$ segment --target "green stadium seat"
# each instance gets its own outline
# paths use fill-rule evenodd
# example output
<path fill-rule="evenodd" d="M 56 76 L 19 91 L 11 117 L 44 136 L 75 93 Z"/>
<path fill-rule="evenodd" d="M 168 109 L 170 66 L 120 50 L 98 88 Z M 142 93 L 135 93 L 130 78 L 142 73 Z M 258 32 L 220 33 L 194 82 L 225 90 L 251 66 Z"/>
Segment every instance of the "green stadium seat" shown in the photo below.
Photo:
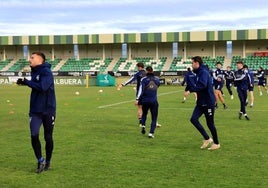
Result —
<path fill-rule="evenodd" d="M 103 60 L 102 60 L 99 58 L 90 58 L 86 57 L 79 60 L 77 60 L 73 58 L 69 58 L 65 63 L 60 69 L 60 71 L 106 71 L 107 68 L 110 64 L 113 59 L 114 58 L 107 58 Z"/>
<path fill-rule="evenodd" d="M 10 60 L 1 60 L 0 63 L 0 71 L 10 63 Z"/>

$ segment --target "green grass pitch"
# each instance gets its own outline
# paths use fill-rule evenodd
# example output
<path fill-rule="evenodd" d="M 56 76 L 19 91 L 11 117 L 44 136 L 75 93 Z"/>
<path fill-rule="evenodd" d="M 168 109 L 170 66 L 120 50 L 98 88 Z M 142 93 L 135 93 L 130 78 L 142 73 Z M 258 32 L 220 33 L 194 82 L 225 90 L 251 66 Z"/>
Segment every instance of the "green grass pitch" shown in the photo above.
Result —
<path fill-rule="evenodd" d="M 101 87 L 56 86 L 57 106 L 57 114 L 54 132 L 54 150 L 51 170 L 35 175 L 36 161 L 30 143 L 29 120 L 28 116 L 30 88 L 13 85 L 0 87 L 0 178 L 0 187 L 90 187 L 94 188 L 121 187 L 150 187 L 154 188 L 171 187 L 202 187 L 206 188 L 223 187 L 268 187 L 268 93 L 260 97 L 255 87 L 255 103 L 253 108 L 247 108 L 248 115 L 252 120 L 238 119 L 239 103 L 237 94 L 234 90 L 235 97 L 232 101 L 225 89 L 225 101 L 229 108 L 224 111 L 221 104 L 215 114 L 215 122 L 218 132 L 221 148 L 216 151 L 201 150 L 202 137 L 192 125 L 189 120 L 194 106 L 194 99 L 191 94 L 185 104 L 181 103 L 184 87 L 174 86 L 160 86 L 159 91 L 159 117 L 158 121 L 163 127 L 157 128 L 154 139 L 149 139 L 147 135 L 142 135 L 138 126 L 135 103 L 135 92 L 132 86 L 123 87 L 119 92 L 115 87 Z M 41 140 L 44 154 L 44 145 L 43 132 L 41 128 Z M 149 126 L 150 117 L 147 119 L 147 134 Z M 204 117 L 200 119 L 206 128 Z M 79 91 L 80 95 L 75 95 L 75 91 Z M 97 92 L 103 88 L 103 93 Z"/>

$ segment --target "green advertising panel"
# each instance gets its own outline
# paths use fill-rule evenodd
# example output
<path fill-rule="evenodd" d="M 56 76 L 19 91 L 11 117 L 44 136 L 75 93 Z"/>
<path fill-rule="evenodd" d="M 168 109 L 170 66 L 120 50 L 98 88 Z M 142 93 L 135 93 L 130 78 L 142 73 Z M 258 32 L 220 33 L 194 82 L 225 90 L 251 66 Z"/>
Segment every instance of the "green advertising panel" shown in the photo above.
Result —
<path fill-rule="evenodd" d="M 115 86 L 115 78 L 112 76 L 108 74 L 98 74 L 97 77 L 97 86 Z"/>

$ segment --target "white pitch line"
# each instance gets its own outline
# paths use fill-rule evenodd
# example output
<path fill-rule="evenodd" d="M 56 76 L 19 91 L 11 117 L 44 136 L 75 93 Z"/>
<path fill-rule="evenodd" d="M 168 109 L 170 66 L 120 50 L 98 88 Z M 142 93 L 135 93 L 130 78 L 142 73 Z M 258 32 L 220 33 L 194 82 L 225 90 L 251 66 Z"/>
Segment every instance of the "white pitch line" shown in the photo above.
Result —
<path fill-rule="evenodd" d="M 195 106 L 194 104 L 193 107 L 186 108 L 174 107 L 173 108 L 171 107 L 172 108 L 166 107 L 168 108 L 162 107 L 161 106 L 161 110 L 173 110 L 188 111 L 193 111 L 193 110 Z M 220 110 L 220 112 L 217 110 L 216 109 L 215 114 L 225 112 L 228 113 L 228 112 L 232 113 L 234 112 L 238 112 L 238 109 L 233 109 L 223 110 L 224 109 Z M 254 109 L 256 110 L 248 111 L 249 113 L 254 112 L 267 112 L 268 110 L 260 109 Z M 118 110 L 127 110 L 130 108 L 124 107 L 114 107 L 111 109 Z M 97 107 L 100 108 L 106 108 L 104 107 Z M 133 102 L 133 100 L 130 101 Z M 127 101 L 124 102 L 127 103 Z"/>
<path fill-rule="evenodd" d="M 115 106 L 127 103 L 133 102 L 133 100 L 127 100 L 129 101 L 124 101 L 116 103 L 105 105 L 97 107 L 99 108 L 105 108 L 113 106 Z M 171 91 L 173 92 L 161 93 L 157 95 L 160 96 L 176 93 L 181 91 Z"/>
<path fill-rule="evenodd" d="M 97 108 L 105 108 L 118 105 L 127 103 L 132 102 L 134 101 L 132 100 L 128 100 L 130 101 L 125 101 L 111 104 L 107 105 L 100 106 Z"/>
<path fill-rule="evenodd" d="M 166 95 L 180 92 L 182 91 L 170 91 L 172 92 L 162 93 L 158 94 L 158 96 Z"/>

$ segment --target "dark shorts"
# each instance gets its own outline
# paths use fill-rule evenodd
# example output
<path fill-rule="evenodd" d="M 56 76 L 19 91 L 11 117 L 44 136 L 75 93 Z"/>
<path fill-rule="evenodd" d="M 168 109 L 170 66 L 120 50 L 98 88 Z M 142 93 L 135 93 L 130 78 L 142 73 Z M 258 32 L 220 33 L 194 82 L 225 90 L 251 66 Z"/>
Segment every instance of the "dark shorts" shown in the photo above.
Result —
<path fill-rule="evenodd" d="M 233 82 L 231 81 L 226 81 L 226 87 L 231 87 Z"/>
<path fill-rule="evenodd" d="M 187 87 L 186 85 L 185 90 L 185 91 L 189 91 L 190 90 L 188 85 Z"/>
<path fill-rule="evenodd" d="M 215 84 L 214 87 L 215 90 L 222 90 L 223 86 L 223 84 Z"/>
<path fill-rule="evenodd" d="M 266 81 L 264 80 L 259 80 L 258 82 L 258 86 L 262 86 L 265 87 L 266 85 Z"/>
<path fill-rule="evenodd" d="M 254 86 L 249 86 L 248 90 L 251 91 L 255 90 L 254 89 Z"/>

